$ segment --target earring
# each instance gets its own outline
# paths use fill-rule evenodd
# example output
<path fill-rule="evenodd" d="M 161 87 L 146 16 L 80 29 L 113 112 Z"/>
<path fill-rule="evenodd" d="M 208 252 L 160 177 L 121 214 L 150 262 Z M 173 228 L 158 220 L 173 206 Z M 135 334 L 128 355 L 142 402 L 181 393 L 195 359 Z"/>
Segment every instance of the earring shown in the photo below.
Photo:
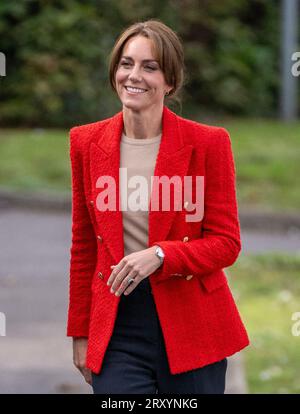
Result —
<path fill-rule="evenodd" d="M 168 90 L 165 94 L 165 95 L 169 95 L 169 94 Z"/>

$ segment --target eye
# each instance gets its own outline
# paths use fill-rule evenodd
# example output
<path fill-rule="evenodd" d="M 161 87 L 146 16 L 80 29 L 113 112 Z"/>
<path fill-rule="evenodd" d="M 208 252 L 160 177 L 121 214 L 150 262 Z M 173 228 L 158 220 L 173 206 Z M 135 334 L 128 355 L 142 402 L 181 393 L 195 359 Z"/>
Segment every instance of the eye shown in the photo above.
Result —
<path fill-rule="evenodd" d="M 149 65 L 146 65 L 145 68 L 148 71 L 153 71 L 157 70 L 157 68 L 153 66 Z M 129 67 L 131 66 L 131 63 L 130 62 L 122 61 L 121 60 L 120 66 Z"/>
<path fill-rule="evenodd" d="M 151 66 L 145 66 L 146 69 L 152 71 L 156 70 L 158 68 Z"/>
<path fill-rule="evenodd" d="M 130 66 L 130 63 L 128 62 L 124 62 L 124 61 L 119 64 L 122 66 Z"/>

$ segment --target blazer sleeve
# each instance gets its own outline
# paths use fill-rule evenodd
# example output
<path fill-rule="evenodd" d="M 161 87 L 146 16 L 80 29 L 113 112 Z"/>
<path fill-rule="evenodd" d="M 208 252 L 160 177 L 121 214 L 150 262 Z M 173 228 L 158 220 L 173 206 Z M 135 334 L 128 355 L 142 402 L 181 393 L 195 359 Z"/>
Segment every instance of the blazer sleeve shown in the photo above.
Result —
<path fill-rule="evenodd" d="M 157 283 L 168 279 L 176 274 L 184 276 L 192 274 L 200 278 L 205 275 L 232 265 L 236 260 L 241 249 L 240 228 L 238 216 L 235 183 L 235 168 L 230 137 L 226 129 L 218 127 L 216 131 L 210 138 L 206 155 L 206 164 L 204 181 L 205 185 L 204 200 L 204 214 L 202 226 L 202 238 L 196 239 L 186 242 L 180 240 L 162 241 L 152 243 L 161 247 L 165 253 L 164 264 L 155 272 L 155 279 Z"/>
<path fill-rule="evenodd" d="M 97 252 L 97 245 L 95 236 L 85 199 L 83 169 L 83 156 L 79 139 L 78 128 L 75 127 L 70 130 L 70 155 L 72 180 L 72 238 L 70 250 L 70 266 L 69 289 L 69 302 L 67 328 L 67 336 L 80 337 L 88 337 L 91 301 L 91 283 L 96 264 Z"/>

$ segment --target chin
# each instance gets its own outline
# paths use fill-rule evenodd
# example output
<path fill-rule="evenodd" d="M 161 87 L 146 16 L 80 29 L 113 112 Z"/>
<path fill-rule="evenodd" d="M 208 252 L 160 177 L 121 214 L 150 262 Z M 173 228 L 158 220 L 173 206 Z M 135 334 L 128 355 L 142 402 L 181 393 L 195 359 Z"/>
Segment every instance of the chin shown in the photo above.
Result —
<path fill-rule="evenodd" d="M 123 106 L 129 109 L 130 109 L 138 111 L 143 109 L 147 106 L 146 105 L 136 102 L 132 102 L 132 100 L 128 99 L 123 99 L 122 102 Z"/>

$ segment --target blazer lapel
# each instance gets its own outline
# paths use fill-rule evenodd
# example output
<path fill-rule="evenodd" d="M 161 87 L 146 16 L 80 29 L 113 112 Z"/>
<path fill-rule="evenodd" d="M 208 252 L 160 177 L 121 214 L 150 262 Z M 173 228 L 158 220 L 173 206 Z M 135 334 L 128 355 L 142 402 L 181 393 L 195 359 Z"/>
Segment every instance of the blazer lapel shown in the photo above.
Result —
<path fill-rule="evenodd" d="M 123 222 L 120 207 L 119 175 L 120 157 L 120 143 L 123 127 L 123 112 L 121 111 L 108 121 L 105 131 L 96 140 L 91 142 L 90 149 L 90 172 L 93 197 L 95 199 L 100 191 L 97 189 L 96 184 L 99 177 L 106 176 L 112 177 L 116 185 L 116 190 L 115 195 L 119 195 L 115 200 L 117 209 L 115 211 L 107 210 L 103 212 L 96 207 L 95 212 L 100 234 L 117 264 L 124 256 Z M 170 177 L 178 175 L 182 183 L 184 177 L 187 173 L 192 152 L 194 146 L 184 144 L 182 134 L 177 115 L 164 106 L 163 110 L 162 127 L 162 136 L 154 170 L 154 176 L 160 177 L 165 176 Z M 149 206 L 149 212 L 148 247 L 152 245 L 157 241 L 165 240 L 168 234 L 176 214 L 176 210 L 171 208 L 170 211 L 164 211 L 159 207 L 158 211 L 150 209 L 150 205 L 156 200 L 159 195 L 153 192 L 153 186 Z"/>
<path fill-rule="evenodd" d="M 163 117 L 162 139 L 157 158 L 154 173 L 154 177 L 161 177 L 165 176 L 170 178 L 177 175 L 181 184 L 184 178 L 187 173 L 193 148 L 192 145 L 184 143 L 183 136 L 184 131 L 182 131 L 177 115 L 164 106 Z M 157 211 L 149 208 L 149 227 L 148 231 L 149 235 L 148 242 L 149 247 L 155 243 L 166 239 L 176 215 L 176 205 L 181 207 L 178 203 L 181 199 L 176 196 L 177 202 L 167 211 L 163 211 L 162 207 Z M 162 196 L 154 192 L 152 188 L 151 201 L 155 206 L 155 201 L 158 197 L 162 201 Z M 171 187 L 170 202 L 171 207 L 174 194 L 172 185 Z"/>
<path fill-rule="evenodd" d="M 113 181 L 116 185 L 116 191 L 114 192 L 116 208 L 115 210 L 100 211 L 96 204 L 95 211 L 96 219 L 101 237 L 109 250 L 116 264 L 123 258 L 124 254 L 123 225 L 122 216 L 122 212 L 119 207 L 121 202 L 116 195 L 119 194 L 119 176 L 120 154 L 120 142 L 123 126 L 123 116 L 121 111 L 109 120 L 103 133 L 101 130 L 101 136 L 97 137 L 97 141 L 91 142 L 90 149 L 90 171 L 92 190 L 95 200 L 101 191 L 97 187 L 97 181 L 99 177 L 107 176 L 113 178 Z"/>

